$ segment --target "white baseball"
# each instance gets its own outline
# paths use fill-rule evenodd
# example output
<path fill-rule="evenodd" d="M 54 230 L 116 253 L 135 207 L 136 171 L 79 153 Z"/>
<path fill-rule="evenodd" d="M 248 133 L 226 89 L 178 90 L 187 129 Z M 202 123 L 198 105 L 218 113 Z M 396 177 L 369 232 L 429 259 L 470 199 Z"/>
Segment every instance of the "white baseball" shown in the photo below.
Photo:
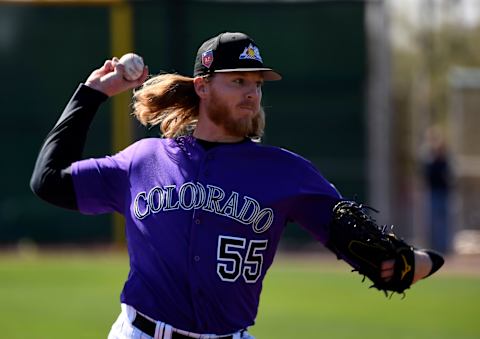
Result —
<path fill-rule="evenodd" d="M 125 69 L 124 76 L 126 80 L 132 81 L 137 80 L 142 74 L 144 69 L 144 65 L 143 58 L 138 55 L 134 53 L 127 53 L 120 58 L 119 63 L 123 64 Z"/>

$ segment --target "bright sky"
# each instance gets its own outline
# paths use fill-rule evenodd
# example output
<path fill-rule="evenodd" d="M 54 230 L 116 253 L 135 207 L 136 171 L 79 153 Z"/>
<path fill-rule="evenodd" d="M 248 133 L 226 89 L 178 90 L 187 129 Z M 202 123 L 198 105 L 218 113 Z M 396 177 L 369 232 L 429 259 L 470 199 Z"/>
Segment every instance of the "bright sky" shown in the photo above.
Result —
<path fill-rule="evenodd" d="M 434 27 L 442 22 L 449 22 L 457 25 L 472 26 L 480 24 L 480 0 L 387 0 L 391 11 L 391 30 L 393 41 L 397 44 L 407 48 L 412 46 L 412 27 L 418 27 L 421 25 L 433 25 Z M 407 20 L 407 25 L 404 24 Z"/>
<path fill-rule="evenodd" d="M 398 11 L 405 12 L 412 21 L 412 23 L 418 24 L 427 21 L 432 18 L 425 15 L 431 14 L 436 16 L 436 20 L 450 20 L 464 23 L 464 24 L 469 26 L 477 24 L 480 19 L 480 0 L 389 0 L 389 3 L 393 11 Z M 427 13 L 422 15 L 422 12 Z"/>
<path fill-rule="evenodd" d="M 468 24 L 477 24 L 480 19 L 480 2 L 477 0 L 464 0 L 464 5 L 462 9 L 465 20 Z"/>

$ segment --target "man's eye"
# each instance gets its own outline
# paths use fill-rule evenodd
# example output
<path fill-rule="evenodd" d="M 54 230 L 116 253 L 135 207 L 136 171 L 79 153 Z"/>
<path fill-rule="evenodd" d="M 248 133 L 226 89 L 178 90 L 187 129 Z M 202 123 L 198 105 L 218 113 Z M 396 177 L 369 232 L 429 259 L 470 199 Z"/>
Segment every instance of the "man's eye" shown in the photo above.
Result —
<path fill-rule="evenodd" d="M 259 81 L 258 83 L 257 81 L 257 87 L 260 88 L 264 85 L 264 82 L 263 81 Z"/>
<path fill-rule="evenodd" d="M 233 82 L 240 85 L 244 83 L 243 79 L 237 78 L 239 79 L 234 79 Z"/>

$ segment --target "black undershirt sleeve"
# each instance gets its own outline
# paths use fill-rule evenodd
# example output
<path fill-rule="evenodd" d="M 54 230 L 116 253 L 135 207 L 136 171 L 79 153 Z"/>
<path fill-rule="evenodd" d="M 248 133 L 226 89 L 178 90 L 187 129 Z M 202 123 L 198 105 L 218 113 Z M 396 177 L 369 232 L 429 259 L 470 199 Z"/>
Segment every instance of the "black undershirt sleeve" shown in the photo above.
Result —
<path fill-rule="evenodd" d="M 30 187 L 35 194 L 42 199 L 57 206 L 73 210 L 78 210 L 70 165 L 74 162 L 82 159 L 82 155 L 88 131 L 95 114 L 101 104 L 108 99 L 108 95 L 81 84 L 78 88 L 65 108 L 59 119 L 44 141 L 39 153 L 30 182 Z"/>

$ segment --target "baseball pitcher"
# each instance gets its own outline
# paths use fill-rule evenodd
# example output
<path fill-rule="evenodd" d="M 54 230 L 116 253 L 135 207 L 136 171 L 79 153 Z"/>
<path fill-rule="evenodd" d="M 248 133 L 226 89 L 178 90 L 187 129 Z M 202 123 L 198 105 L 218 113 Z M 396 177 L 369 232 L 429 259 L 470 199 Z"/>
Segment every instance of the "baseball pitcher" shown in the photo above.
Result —
<path fill-rule="evenodd" d="M 244 33 L 223 33 L 204 42 L 197 51 L 192 77 L 175 74 L 162 74 L 148 78 L 147 66 L 133 79 L 118 58 L 109 59 L 79 86 L 41 148 L 31 180 L 32 190 L 41 198 L 55 205 L 89 214 L 118 212 L 124 215 L 130 265 L 130 271 L 121 294 L 121 313 L 107 338 L 252 338 L 246 330 L 254 324 L 264 277 L 272 263 L 284 226 L 291 221 L 298 223 L 338 256 L 371 280 L 374 286 L 381 290 L 401 293 L 415 282 L 435 272 L 443 263 L 442 256 L 431 251 L 415 249 L 369 217 L 368 208 L 361 204 L 344 199 L 333 185 L 324 178 L 311 162 L 287 150 L 259 143 L 265 124 L 265 115 L 261 103 L 263 82 L 280 80 L 282 75 L 265 65 L 258 45 Z M 90 124 L 99 106 L 111 96 L 134 88 L 133 103 L 135 117 L 146 126 L 159 126 L 163 137 L 141 139 L 115 155 L 94 159 L 82 159 L 82 153 Z"/>

